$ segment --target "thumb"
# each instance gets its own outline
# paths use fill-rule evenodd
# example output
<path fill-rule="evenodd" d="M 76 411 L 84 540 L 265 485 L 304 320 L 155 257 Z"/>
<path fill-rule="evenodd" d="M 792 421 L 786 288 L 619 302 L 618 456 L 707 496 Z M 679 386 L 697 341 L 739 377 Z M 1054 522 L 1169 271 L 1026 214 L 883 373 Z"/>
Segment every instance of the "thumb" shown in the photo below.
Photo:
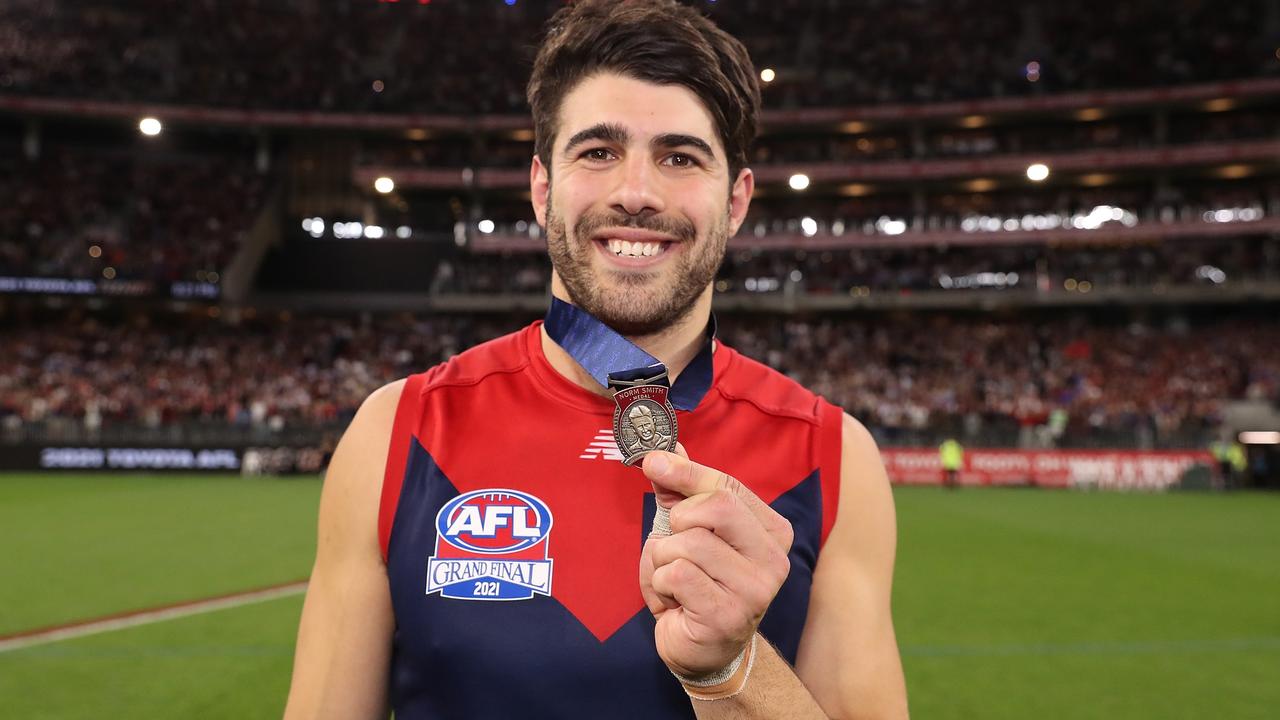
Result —
<path fill-rule="evenodd" d="M 677 441 L 674 453 L 663 451 L 652 451 L 643 458 L 641 466 L 647 477 L 661 476 L 670 471 L 672 464 L 672 455 L 688 460 L 689 456 L 683 445 Z M 657 503 L 661 507 L 669 509 L 687 497 L 681 493 L 662 487 L 651 480 Z"/>

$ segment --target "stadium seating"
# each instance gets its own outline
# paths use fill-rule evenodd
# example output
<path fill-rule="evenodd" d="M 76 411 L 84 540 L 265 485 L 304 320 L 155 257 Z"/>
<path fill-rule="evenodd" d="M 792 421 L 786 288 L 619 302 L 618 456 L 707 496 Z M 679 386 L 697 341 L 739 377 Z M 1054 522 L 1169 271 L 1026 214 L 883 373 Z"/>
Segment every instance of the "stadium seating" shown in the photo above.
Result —
<path fill-rule="evenodd" d="M 1081 6 L 966 0 L 948 5 L 956 23 L 938 23 L 926 3 L 872 2 L 856 13 L 835 2 L 699 3 L 777 77 L 763 86 L 767 120 L 750 161 L 760 180 L 750 213 L 717 277 L 725 341 L 793 375 L 865 420 L 885 443 L 930 443 L 941 433 L 962 432 L 996 445 L 1121 446 L 1202 445 L 1217 426 L 1223 401 L 1276 398 L 1276 322 L 1248 305 L 1252 297 L 1280 298 L 1280 193 L 1273 148 L 1280 57 L 1269 43 L 1261 0 L 1218 5 L 1192 1 L 1174 13 L 1155 0 L 1130 0 L 1119 13 L 1090 0 Z M 303 443 L 341 428 L 369 390 L 528 321 L 546 290 L 550 270 L 524 184 L 532 148 L 523 91 L 534 39 L 557 2 L 194 2 L 175 14 L 160 0 L 128 3 L 19 0 L 0 6 L 0 197 L 0 329 L 0 423 L 9 437 L 283 438 Z M 83 301 L 67 301 L 65 286 L 14 284 L 14 277 L 94 281 Z M 138 140 L 130 127 L 147 108 L 166 117 L 164 137 Z M 1026 162 L 1043 155 L 1070 160 L 1044 184 L 1027 179 Z M 175 283 L 225 284 L 233 275 L 241 291 L 229 298 L 216 292 L 179 294 Z M 1141 103 L 1093 93 L 1135 87 Z M 396 188 L 374 192 L 372 179 L 384 172 Z M 471 314 L 515 308 L 506 320 Z M 146 385 L 130 382 L 137 367 L 148 367 Z M 1096 171 L 1118 152 L 1131 160 Z M 1046 316 L 1039 307 L 1083 307 Z M 924 308 L 906 323 L 896 313 Z M 270 230 L 250 240 L 255 222 Z"/>
<path fill-rule="evenodd" d="M 255 108 L 432 113 L 525 112 L 524 74 L 543 23 L 560 3 L 553 0 L 522 0 L 518 3 L 258 2 L 247 0 L 187 3 L 179 14 L 161 0 L 129 3 L 19 0 L 0 11 L 0 93 Z M 759 66 L 777 68 L 777 77 L 765 92 L 770 107 L 824 106 L 1042 94 L 1072 89 L 1141 87 L 1274 74 L 1280 69 L 1260 18 L 1266 15 L 1262 0 L 1241 0 L 1224 5 L 1199 1 L 1170 13 L 1160 0 L 1131 0 L 1119 16 L 1108 2 L 1019 4 L 1017 11 L 996 0 L 967 0 L 947 4 L 949 23 L 938 23 L 928 3 L 874 2 L 854 13 L 837 3 L 760 0 L 742 3 L 704 3 L 707 13 L 745 42 Z"/>
<path fill-rule="evenodd" d="M 1237 398 L 1280 400 L 1280 327 L 1246 314 L 1226 320 L 1172 315 L 1159 322 L 1116 323 L 1096 315 L 996 319 L 984 316 L 929 314 L 905 323 L 889 315 L 792 318 L 731 314 L 720 317 L 721 338 L 741 351 L 779 369 L 862 417 L 885 443 L 929 444 L 949 432 L 995 444 L 1076 447 L 1122 443 L 1148 447 L 1199 446 L 1209 439 L 1222 401 Z M 38 312 L 0 328 L 0 343 L 9 350 L 0 359 L 0 427 L 9 439 L 37 437 L 49 441 L 78 441 L 103 437 L 164 439 L 191 433 L 246 442 L 311 437 L 343 427 L 365 396 L 381 385 L 444 360 L 466 348 L 519 326 L 528 318 L 479 319 L 455 315 L 294 316 L 288 313 L 239 313 L 233 318 L 193 314 L 59 316 Z"/>
<path fill-rule="evenodd" d="M 215 283 L 262 205 L 270 182 L 267 177 L 255 171 L 247 160 L 221 155 L 144 155 L 95 147 L 89 148 L 50 147 L 36 160 L 0 156 L 0 218 L 0 276 L 141 281 L 164 285 L 179 281 Z"/>

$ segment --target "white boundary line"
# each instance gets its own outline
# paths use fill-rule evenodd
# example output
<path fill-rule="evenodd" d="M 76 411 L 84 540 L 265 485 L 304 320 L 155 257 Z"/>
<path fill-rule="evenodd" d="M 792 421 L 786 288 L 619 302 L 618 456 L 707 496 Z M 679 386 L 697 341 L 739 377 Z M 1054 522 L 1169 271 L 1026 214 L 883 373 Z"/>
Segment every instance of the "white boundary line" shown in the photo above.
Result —
<path fill-rule="evenodd" d="M 225 596 L 189 602 L 117 616 L 71 624 L 0 640 L 0 653 L 46 644 L 206 613 L 249 605 L 304 593 L 307 587 L 306 580 L 286 585 L 256 590 Z"/>

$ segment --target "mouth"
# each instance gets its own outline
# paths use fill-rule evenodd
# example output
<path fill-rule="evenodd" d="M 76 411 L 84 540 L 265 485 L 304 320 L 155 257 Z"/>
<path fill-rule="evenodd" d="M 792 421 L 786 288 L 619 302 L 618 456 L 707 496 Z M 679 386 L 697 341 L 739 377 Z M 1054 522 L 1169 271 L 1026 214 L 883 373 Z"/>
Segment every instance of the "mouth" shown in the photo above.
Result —
<path fill-rule="evenodd" d="M 630 266 L 647 265 L 658 261 L 670 251 L 678 242 L 667 236 L 626 229 L 618 229 L 601 232 L 593 238 L 593 242 L 605 256 Z"/>
<path fill-rule="evenodd" d="M 669 246 L 673 244 L 671 241 L 637 242 L 622 240 L 614 238 L 600 238 L 595 241 L 597 245 L 607 252 L 621 258 L 646 258 L 658 256 L 666 252 Z"/>

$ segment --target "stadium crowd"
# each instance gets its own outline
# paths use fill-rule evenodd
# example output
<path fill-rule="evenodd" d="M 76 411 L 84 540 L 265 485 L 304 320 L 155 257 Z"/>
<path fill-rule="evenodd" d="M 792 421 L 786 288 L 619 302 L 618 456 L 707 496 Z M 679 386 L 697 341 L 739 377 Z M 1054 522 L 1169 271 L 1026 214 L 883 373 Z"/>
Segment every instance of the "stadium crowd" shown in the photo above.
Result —
<path fill-rule="evenodd" d="M 1023 245 L 1004 247 L 930 247 L 808 252 L 738 252 L 731 255 L 720 271 L 720 291 L 780 291 L 790 283 L 803 293 L 846 293 L 858 288 L 877 291 L 904 291 L 1018 288 L 1028 291 L 1074 290 L 1083 282 L 1088 289 L 1173 287 L 1199 285 L 1221 285 L 1243 281 L 1280 282 L 1280 242 L 1274 239 L 1236 238 L 1177 242 L 1080 246 Z"/>
<path fill-rule="evenodd" d="M 1250 317 L 1123 325 L 1109 318 L 918 316 L 723 316 L 721 338 L 837 402 L 868 424 L 884 443 L 931 443 L 939 432 L 1028 445 L 1107 445 L 1124 436 L 1148 447 L 1199 443 L 1216 427 L 1221 400 L 1246 397 L 1280 400 L 1280 325 Z M 559 0 L 397 2 L 262 0 L 12 0 L 0 4 L 0 97 L 50 97 L 238 108 L 332 112 L 525 113 L 524 85 L 536 37 Z M 1004 3 L 994 0 L 870 0 L 854 9 L 836 0 L 743 0 L 697 3 L 748 46 L 759 67 L 776 69 L 777 79 L 763 86 L 765 106 L 774 109 L 933 101 L 1169 85 L 1280 74 L 1280 5 L 1259 0 L 1128 0 Z M 340 429 L 371 390 L 520 325 L 521 319 L 482 316 L 306 316 L 205 307 L 197 318 L 155 308 L 127 319 L 48 310 L 18 318 L 0 304 L 0 437 L 89 437 L 126 427 L 157 434 L 199 426 L 263 436 Z M 53 147 L 34 158 L 6 136 L 0 157 L 0 275 L 216 283 L 264 202 L 273 181 L 240 156 Z M 811 251 L 730 251 L 716 282 L 718 292 L 843 294 L 982 288 L 1071 291 L 1280 281 L 1280 237 L 1248 237 L 1112 245 L 943 246 Z M 1231 222 L 1280 216 L 1280 183 L 1225 175 L 1209 182 L 1148 174 L 1126 185 L 1072 189 L 1064 183 L 1033 189 L 964 177 L 948 187 L 813 188 L 806 194 L 762 192 L 741 232 L 746 235 L 891 235 L 944 229 L 991 234 L 1039 223 Z M 1275 137 L 1275 109 L 1245 107 L 1214 113 L 1166 108 L 1163 115 L 1074 117 L 1081 122 L 943 125 L 765 136 L 754 150 L 755 164 L 831 163 L 1119 148 Z M 363 222 L 394 201 L 396 225 L 414 223 L 408 237 L 472 232 L 535 233 L 528 204 L 461 190 L 417 194 L 405 190 L 368 203 Z M 424 132 L 404 139 L 346 138 L 357 165 L 526 168 L 531 148 L 525 134 L 437 137 Z M 429 293 L 541 293 L 550 278 L 545 255 L 458 253 L 440 261 Z"/>
<path fill-rule="evenodd" d="M 1280 388 L 1280 333 L 1275 325 L 1220 320 L 1196 327 L 1177 322 L 1163 329 L 1144 325 L 1114 326 L 1069 319 L 1003 320 L 938 315 L 913 318 L 910 322 L 869 322 L 856 318 L 805 320 L 760 319 L 730 325 L 727 341 L 747 354 L 779 368 L 866 422 L 883 442 L 935 440 L 939 431 L 979 437 L 984 425 L 1018 446 L 1087 446 L 1125 438 L 1145 447 L 1194 443 L 1218 424 L 1221 400 L 1240 397 L 1277 399 Z"/>
<path fill-rule="evenodd" d="M 32 160 L 15 151 L 0 154 L 0 217 L 0 276 L 143 280 L 161 285 L 182 280 L 217 282 L 264 203 L 273 177 L 257 172 L 244 154 L 132 153 L 103 148 L 54 145 Z M 1232 222 L 1280 216 L 1280 183 L 1266 177 L 1240 181 L 1182 181 L 1157 187 L 1155 183 L 1087 188 L 1065 186 L 971 192 L 932 190 L 922 195 L 924 214 L 914 214 L 916 200 L 902 190 L 852 197 L 797 193 L 771 194 L 755 199 L 741 237 L 875 235 L 954 230 L 992 236 L 1012 224 L 1030 230 L 1029 220 L 1066 227 L 1073 221 L 1095 221 L 1097 226 L 1165 222 L 1219 222 L 1212 214 L 1228 208 Z M 1200 241 L 1161 248 L 1053 248 L 862 250 L 792 258 L 780 253 L 738 258 L 724 275 L 731 282 L 770 275 L 785 281 L 798 269 L 810 291 L 839 292 L 863 285 L 885 290 L 934 288 L 942 274 L 955 277 L 983 271 L 1015 272 L 1026 279 L 1047 269 L 1056 281 L 1104 271 L 1110 284 L 1137 285 L 1202 281 L 1195 273 L 1205 265 L 1221 269 L 1229 280 L 1266 278 L 1276 263 L 1274 242 L 1244 241 L 1235 246 Z M 490 218 L 498 235 L 536 234 L 527 200 L 493 197 L 473 205 L 450 193 L 406 194 L 385 210 L 387 228 L 410 224 L 416 238 L 452 234 L 456 222 L 466 216 Z M 440 266 L 445 274 L 436 287 L 445 292 L 539 291 L 548 278 L 541 260 L 520 258 L 495 265 L 463 259 Z"/>
<path fill-rule="evenodd" d="M 382 384 L 444 358 L 512 327 L 510 323 L 486 322 L 464 317 L 352 319 L 247 313 L 238 324 L 159 312 L 126 320 L 100 320 L 91 316 L 13 320 L 0 327 L 0 345 L 7 349 L 0 357 L 0 426 L 12 432 L 31 425 L 71 431 L 76 424 L 95 431 L 118 423 L 155 430 L 188 422 L 280 431 L 287 426 L 325 426 L 348 422 L 364 396 Z"/>
<path fill-rule="evenodd" d="M 1222 286 L 1242 282 L 1280 282 L 1280 239 L 1263 237 L 1109 244 L 982 246 L 930 246 L 899 248 L 859 248 L 844 250 L 732 250 L 718 272 L 718 292 L 795 292 L 819 294 L 840 294 L 865 291 L 986 290 L 1001 288 L 1029 292 L 1126 288 L 1144 289 L 1198 286 Z M 544 253 L 498 253 L 455 256 L 441 262 L 430 291 L 434 293 L 544 293 L 550 279 L 550 265 Z"/>
<path fill-rule="evenodd" d="M 0 244 L 0 275 L 146 281 L 161 283 L 214 279 L 226 267 L 264 200 L 268 181 L 248 164 L 224 156 L 147 158 L 127 153 L 86 152 L 65 149 L 48 152 L 34 161 L 15 154 L 0 155 Z"/>
<path fill-rule="evenodd" d="M 1125 148 L 1141 149 L 1161 144 L 1177 145 L 1266 139 L 1274 136 L 1280 117 L 1274 111 L 1249 110 L 1215 114 L 1193 113 L 1173 117 L 1160 139 L 1150 115 L 1092 122 L 1031 123 L 971 129 L 943 126 L 923 131 L 917 145 L 908 129 L 872 131 L 859 134 L 839 134 L 815 130 L 762 136 L 754 143 L 749 161 L 754 167 L 800 163 L 849 163 L 882 160 L 969 158 L 993 155 L 1083 151 Z M 363 139 L 357 164 L 381 168 L 392 174 L 403 167 L 440 169 L 481 168 L 526 169 L 533 154 L 532 142 L 487 136 L 482 146 L 469 136 L 448 136 L 419 139 Z"/>
<path fill-rule="evenodd" d="M 901 220 L 912 231 L 955 230 L 994 232 L 1004 229 L 1004 220 L 1016 220 L 1021 231 L 1034 228 L 1021 226 L 1024 216 L 1059 216 L 1057 224 L 1033 229 L 1055 228 L 1075 216 L 1089 216 L 1100 207 L 1117 208 L 1134 222 L 1205 222 L 1205 212 L 1250 210 L 1242 215 L 1232 213 L 1229 220 L 1208 220 L 1212 222 L 1250 221 L 1280 215 L 1280 180 L 1261 177 L 1234 181 L 1188 179 L 1175 183 L 1149 181 L 1082 188 L 1065 183 L 1046 187 L 1004 186 L 972 191 L 951 187 L 921 187 L 916 199 L 908 186 L 883 186 L 880 191 L 850 196 L 812 189 L 805 192 L 758 192 L 752 201 L 747 219 L 739 234 L 760 236 L 803 233 L 804 218 L 812 218 L 811 234 L 897 234 L 876 226 L 881 218 Z M 492 220 L 499 235 L 536 232 L 530 227 L 531 211 L 527 199 L 494 196 L 460 209 L 460 213 Z M 408 195 L 411 208 L 407 221 L 425 229 L 426 223 L 415 217 L 419 199 Z M 971 227 L 965 222 L 999 217 L 999 228 Z M 1109 215 L 1099 225 L 1123 220 Z"/>
<path fill-rule="evenodd" d="M 1217 423 L 1220 401 L 1244 397 L 1280 400 L 1280 325 L 1243 318 L 1128 326 L 1072 318 L 1051 320 L 927 315 L 903 323 L 889 316 L 778 317 L 729 314 L 720 317 L 721 337 L 728 344 L 779 369 L 854 413 L 887 443 L 929 442 L 941 431 L 1029 444 L 1086 445 L 1122 436 L 1157 446 L 1199 441 Z M 189 425 L 234 428 L 267 436 L 293 430 L 341 428 L 370 390 L 441 361 L 481 341 L 520 326 L 522 319 L 478 316 L 384 316 L 332 317 L 248 313 L 237 321 L 158 314 L 126 320 L 71 314 L 5 318 L 0 338 L 0 432 L 11 439 L 35 430 L 55 437 L 82 437 L 122 426 L 177 432 Z"/>
<path fill-rule="evenodd" d="M 12 0 L 0 6 L 0 93 L 248 108 L 377 112 L 524 113 L 524 87 L 535 41 L 558 0 L 400 2 L 300 0 L 261 3 L 256 0 L 136 0 L 126 3 L 91 0 Z M 1172 84 L 1273 74 L 1280 70 L 1270 35 L 1279 21 L 1274 4 L 1258 0 L 1182 0 L 1173 11 L 1164 0 L 1090 0 L 1080 3 L 1024 2 L 1014 8 L 998 0 L 899 2 L 876 0 L 853 8 L 833 0 L 748 0 L 698 3 L 723 27 L 744 41 L 758 66 L 776 68 L 777 78 L 766 88 L 765 101 L 771 107 L 829 106 L 898 101 L 926 101 Z"/>
<path fill-rule="evenodd" d="M 922 193 L 918 202 L 906 189 L 851 197 L 789 194 L 772 194 L 754 199 L 741 233 L 763 237 L 771 235 L 864 234 L 896 235 L 908 231 L 958 230 L 991 234 L 1011 230 L 1054 229 L 1061 227 L 1095 229 L 1115 222 L 1115 226 L 1148 223 L 1250 221 L 1280 215 L 1280 182 L 1247 184 L 1211 184 L 1157 187 L 1136 185 L 1089 188 L 1060 187 L 1037 190 L 997 190 L 990 192 L 948 192 Z M 1204 215 L 1220 210 L 1232 211 L 1221 220 Z M 901 225 L 884 227 L 887 220 L 898 220 Z M 1084 225 L 1072 225 L 1078 218 Z"/>

